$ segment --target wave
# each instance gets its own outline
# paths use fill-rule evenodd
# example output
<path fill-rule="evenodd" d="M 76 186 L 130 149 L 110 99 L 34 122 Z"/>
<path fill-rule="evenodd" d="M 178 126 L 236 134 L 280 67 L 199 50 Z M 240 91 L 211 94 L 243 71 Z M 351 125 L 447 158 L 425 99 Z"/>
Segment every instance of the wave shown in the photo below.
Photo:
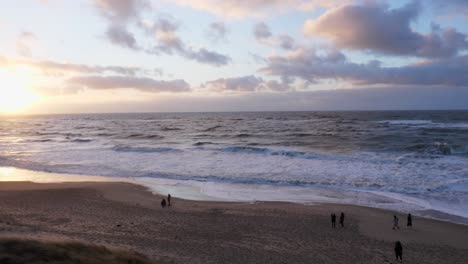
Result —
<path fill-rule="evenodd" d="M 73 141 L 71 142 L 82 143 L 87 143 L 93 141 L 90 139 L 74 139 L 70 141 Z"/>
<path fill-rule="evenodd" d="M 28 142 L 51 142 L 55 140 L 52 139 L 33 139 L 29 140 L 25 140 Z"/>
<path fill-rule="evenodd" d="M 124 138 L 131 139 L 163 139 L 164 137 L 160 135 L 154 134 L 149 134 L 151 135 L 145 134 L 132 134 L 127 136 Z"/>
<path fill-rule="evenodd" d="M 432 155 L 461 155 L 468 154 L 468 147 L 464 146 L 455 145 L 451 145 L 447 143 L 443 142 L 435 142 L 431 144 L 419 143 L 410 145 L 404 148 L 406 149 L 404 150 L 409 151 L 421 153 Z"/>
<path fill-rule="evenodd" d="M 216 126 L 215 126 L 208 128 L 204 130 L 201 131 L 205 132 L 208 132 L 213 131 L 217 129 L 223 127 L 219 125 L 218 125 Z"/>
<path fill-rule="evenodd" d="M 381 120 L 383 121 L 378 121 L 378 123 L 383 123 L 391 125 L 422 125 L 433 124 L 432 120 Z"/>
<path fill-rule="evenodd" d="M 197 142 L 192 145 L 194 146 L 201 146 L 206 145 L 215 144 L 217 143 L 209 142 Z"/>
<path fill-rule="evenodd" d="M 381 120 L 383 121 L 378 121 L 378 123 L 389 124 L 387 125 L 406 126 L 411 126 L 423 128 L 430 128 L 451 129 L 468 129 L 468 123 L 466 123 L 461 122 L 455 123 L 433 122 L 432 120 Z"/>
<path fill-rule="evenodd" d="M 121 146 L 116 146 L 112 148 L 113 151 L 120 152 L 129 152 L 148 153 L 155 153 L 174 152 L 182 152 L 182 150 L 178 149 L 162 147 L 154 147 L 156 148 L 148 147 L 139 147 Z"/>
<path fill-rule="evenodd" d="M 232 147 L 228 147 L 221 149 L 221 151 L 226 152 L 238 153 L 253 154 L 260 154 L 276 156 L 284 156 L 288 157 L 295 158 L 314 159 L 318 157 L 318 155 L 314 153 L 303 152 L 299 151 L 283 150 L 277 150 L 266 148 L 249 147 L 243 146 L 230 146 Z"/>
<path fill-rule="evenodd" d="M 164 131 L 175 131 L 182 130 L 181 128 L 171 127 L 163 127 L 159 130 Z"/>
<path fill-rule="evenodd" d="M 239 138 L 245 137 L 249 137 L 252 135 L 245 133 L 241 133 L 234 136 L 237 137 L 241 137 Z"/>

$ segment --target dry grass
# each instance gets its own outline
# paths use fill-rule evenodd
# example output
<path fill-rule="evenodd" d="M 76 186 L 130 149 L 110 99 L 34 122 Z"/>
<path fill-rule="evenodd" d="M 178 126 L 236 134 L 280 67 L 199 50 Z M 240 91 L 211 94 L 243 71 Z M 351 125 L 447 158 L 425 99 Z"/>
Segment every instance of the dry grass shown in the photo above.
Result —
<path fill-rule="evenodd" d="M 5 264 L 21 264 L 25 263 L 32 264 L 41 264 L 45 263 L 62 264 L 96 264 L 100 263 L 113 264 L 149 264 L 153 263 L 145 257 L 137 253 L 126 251 L 119 251 L 107 249 L 106 247 L 73 242 L 62 243 L 48 242 L 44 242 L 32 240 L 10 239 L 0 239 L 0 263 Z"/>

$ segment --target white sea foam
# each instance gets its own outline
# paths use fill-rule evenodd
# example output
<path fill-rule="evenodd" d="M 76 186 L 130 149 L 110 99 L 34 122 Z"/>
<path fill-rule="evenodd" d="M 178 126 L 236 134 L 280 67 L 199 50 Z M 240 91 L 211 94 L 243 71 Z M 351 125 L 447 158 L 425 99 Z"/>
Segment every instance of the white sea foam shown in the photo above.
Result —
<path fill-rule="evenodd" d="M 450 122 L 434 122 L 431 120 L 383 120 L 377 122 L 391 125 L 402 126 L 411 126 L 423 128 L 439 128 L 468 129 L 468 123 L 462 122 L 456 122 L 458 123 Z"/>

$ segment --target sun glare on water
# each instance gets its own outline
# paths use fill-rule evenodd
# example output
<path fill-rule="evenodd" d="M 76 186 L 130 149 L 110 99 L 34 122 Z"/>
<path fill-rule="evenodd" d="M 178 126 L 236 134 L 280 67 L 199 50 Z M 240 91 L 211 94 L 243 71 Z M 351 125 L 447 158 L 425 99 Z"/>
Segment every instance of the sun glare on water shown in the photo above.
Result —
<path fill-rule="evenodd" d="M 27 107 L 33 103 L 38 100 L 38 96 L 29 90 L 32 82 L 31 72 L 27 69 L 18 68 L 6 69 L 0 69 L 0 114 L 18 113 L 23 111 Z"/>

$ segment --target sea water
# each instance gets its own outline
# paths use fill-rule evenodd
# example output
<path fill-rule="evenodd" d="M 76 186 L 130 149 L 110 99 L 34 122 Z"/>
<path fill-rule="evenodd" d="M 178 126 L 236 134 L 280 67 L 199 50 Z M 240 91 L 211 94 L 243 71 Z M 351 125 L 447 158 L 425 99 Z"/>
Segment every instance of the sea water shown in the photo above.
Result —
<path fill-rule="evenodd" d="M 383 112 L 254 112 L 232 113 L 159 113 L 91 114 L 0 117 L 0 165 L 46 172 L 105 176 L 140 182 L 156 189 L 161 185 L 189 188 L 199 193 L 188 198 L 210 197 L 214 199 L 242 201 L 266 200 L 275 201 L 348 203 L 393 209 L 403 211 L 432 210 L 468 219 L 468 111 L 387 111 Z"/>

